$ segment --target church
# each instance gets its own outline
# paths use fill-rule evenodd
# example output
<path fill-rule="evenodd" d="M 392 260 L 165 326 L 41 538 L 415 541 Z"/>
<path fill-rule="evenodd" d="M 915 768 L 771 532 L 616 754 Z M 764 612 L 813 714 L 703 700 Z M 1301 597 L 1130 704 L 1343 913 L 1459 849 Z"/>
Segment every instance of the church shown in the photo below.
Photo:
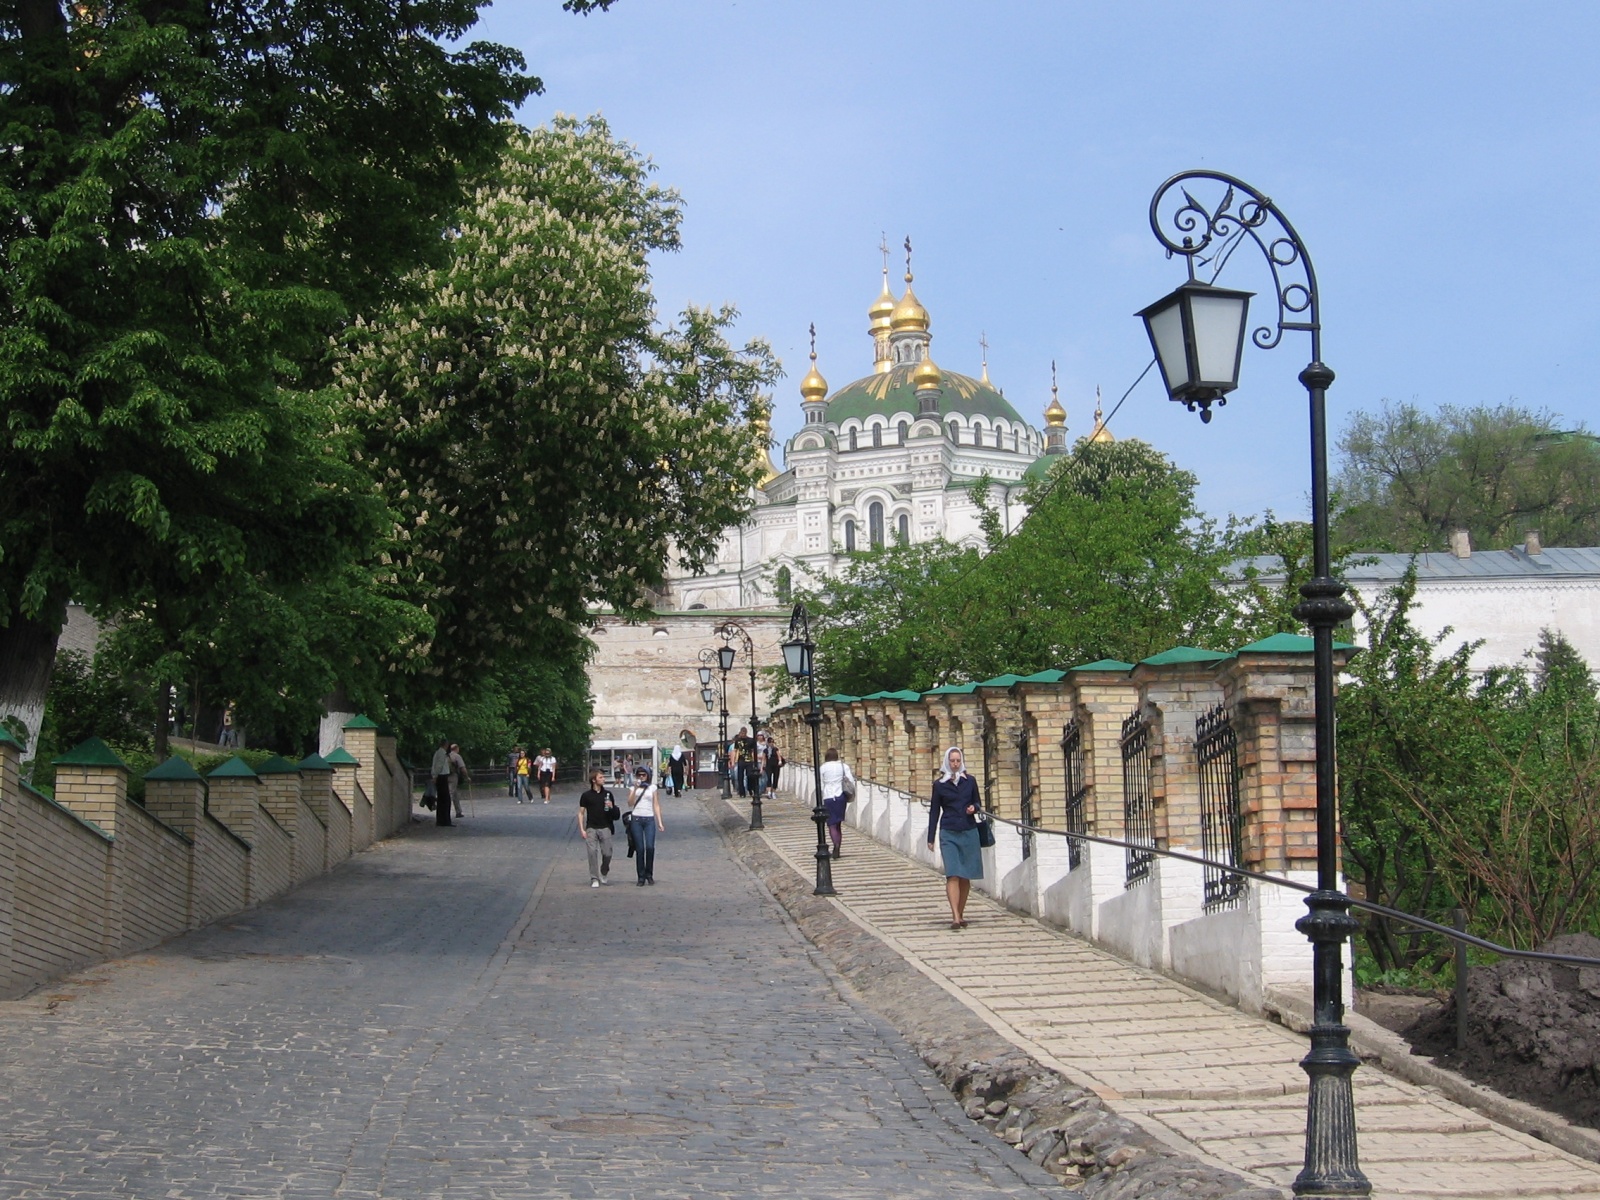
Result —
<path fill-rule="evenodd" d="M 700 575 L 672 568 L 657 611 L 744 610 L 784 604 L 792 586 L 838 575 L 849 554 L 900 541 L 911 544 L 937 539 L 978 547 L 984 540 L 973 489 L 985 475 L 990 479 L 990 499 L 1007 533 L 1023 518 L 1025 488 L 1066 445 L 1065 413 L 1053 389 L 1042 432 L 1025 420 L 989 378 L 986 360 L 977 379 L 939 366 L 933 357 L 930 315 L 913 291 L 908 239 L 905 290 L 898 298 L 892 293 L 885 263 L 881 292 L 868 310 L 868 333 L 873 349 L 872 372 L 832 392 L 819 367 L 813 330 L 810 368 L 799 385 L 802 428 L 783 446 L 783 470 L 772 464 L 766 430 L 758 430 L 766 470 L 745 523 L 725 531 L 716 556 Z M 1092 438 L 1109 439 L 1097 409 Z"/>

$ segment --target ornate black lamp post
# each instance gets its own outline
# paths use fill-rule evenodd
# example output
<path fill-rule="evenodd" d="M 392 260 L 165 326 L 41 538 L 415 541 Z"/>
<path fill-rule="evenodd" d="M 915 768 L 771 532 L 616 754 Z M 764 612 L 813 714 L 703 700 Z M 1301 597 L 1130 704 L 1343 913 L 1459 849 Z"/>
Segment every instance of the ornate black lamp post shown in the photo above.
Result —
<path fill-rule="evenodd" d="M 725 646 L 720 649 L 703 648 L 698 655 L 702 665 L 697 669 L 702 685 L 702 699 L 706 701 L 708 712 L 712 710 L 711 682 L 713 669 L 710 664 L 716 663 L 721 672 L 721 706 L 717 755 L 718 771 L 721 782 L 721 794 L 723 799 L 731 799 L 732 791 L 727 770 L 727 727 L 729 713 L 727 707 L 727 674 L 732 661 L 723 662 L 722 652 L 731 650 Z"/>
<path fill-rule="evenodd" d="M 1248 239 L 1262 252 L 1271 270 L 1277 307 L 1277 322 L 1255 328 L 1250 339 L 1263 350 L 1276 347 L 1287 329 L 1311 334 L 1311 363 L 1298 375 L 1309 395 L 1314 577 L 1299 588 L 1303 599 L 1293 612 L 1312 629 L 1314 656 L 1318 890 L 1306 898 L 1309 913 L 1295 924 L 1314 947 L 1314 1014 L 1310 1051 L 1301 1064 L 1310 1079 L 1304 1165 L 1292 1188 L 1299 1197 L 1369 1196 L 1372 1187 L 1359 1166 L 1352 1082 L 1358 1060 L 1349 1047 L 1349 1029 L 1344 1025 L 1342 944 L 1359 928 L 1339 888 L 1336 793 L 1334 628 L 1354 614 L 1341 582 L 1332 577 L 1329 537 L 1325 394 L 1335 375 L 1321 360 L 1319 299 L 1313 267 L 1300 237 L 1271 200 L 1236 178 L 1211 171 L 1190 171 L 1170 178 L 1156 192 L 1149 207 L 1152 230 L 1168 251 L 1185 257 L 1190 281 L 1139 314 L 1144 319 L 1171 398 L 1210 421 L 1212 402 L 1220 405 L 1237 384 L 1250 293 L 1221 289 L 1195 278 L 1197 264 L 1212 264 L 1214 279 L 1238 244 Z"/>
<path fill-rule="evenodd" d="M 813 819 L 817 827 L 816 880 L 813 894 L 825 896 L 835 895 L 831 874 L 831 858 L 827 845 L 825 831 L 826 815 L 821 792 L 821 757 L 819 731 L 821 716 L 816 694 L 814 671 L 815 645 L 809 632 L 809 616 L 804 603 L 794 605 L 787 639 L 783 645 L 786 670 L 793 678 L 805 678 L 808 689 L 809 706 L 806 719 L 811 731 L 814 796 Z"/>
<path fill-rule="evenodd" d="M 745 628 L 732 621 L 726 621 L 713 632 L 728 642 L 738 639 L 743 642 L 749 673 L 751 711 L 750 734 L 752 740 L 759 729 L 756 698 L 756 670 L 753 641 Z M 761 787 L 759 768 L 755 784 L 751 792 L 751 818 L 749 829 L 755 830 L 763 829 Z M 726 644 L 718 650 L 725 671 L 731 670 L 736 658 L 736 649 L 731 645 Z"/>

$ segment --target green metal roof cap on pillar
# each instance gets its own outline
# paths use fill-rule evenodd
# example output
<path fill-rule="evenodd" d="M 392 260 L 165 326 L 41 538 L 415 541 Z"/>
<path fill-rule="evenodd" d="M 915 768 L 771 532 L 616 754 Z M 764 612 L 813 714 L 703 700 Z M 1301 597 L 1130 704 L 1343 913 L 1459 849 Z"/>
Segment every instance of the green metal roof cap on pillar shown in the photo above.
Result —
<path fill-rule="evenodd" d="M 921 693 L 911 690 L 901 690 L 881 693 L 882 698 L 904 701 L 915 701 L 921 699 Z"/>
<path fill-rule="evenodd" d="M 1125 672 L 1133 670 L 1134 664 L 1114 659 L 1102 659 L 1069 668 L 1069 672 L 1087 672 L 1092 671 L 1115 672 Z"/>
<path fill-rule="evenodd" d="M 348 766 L 359 765 L 359 760 L 352 755 L 343 747 L 338 747 L 324 757 L 325 763 L 331 766 Z"/>
<path fill-rule="evenodd" d="M 347 730 L 356 729 L 379 729 L 378 724 L 363 714 L 358 714 L 345 723 L 343 729 Z"/>
<path fill-rule="evenodd" d="M 847 704 L 854 702 L 860 697 L 837 693 L 818 698 L 819 703 L 828 702 L 832 703 Z M 803 707 L 803 703 L 797 702 L 796 709 Z"/>
<path fill-rule="evenodd" d="M 1289 653 L 1312 653 L 1314 649 L 1314 639 L 1309 636 L 1281 632 L 1240 647 L 1236 653 L 1284 654 Z M 1334 642 L 1333 647 L 1337 650 L 1354 650 L 1359 649 L 1354 644 Z"/>
<path fill-rule="evenodd" d="M 331 771 L 332 767 L 330 763 L 318 754 L 313 753 L 302 758 L 297 766 L 300 771 Z"/>
<path fill-rule="evenodd" d="M 9 745 L 20 751 L 24 749 L 23 745 L 19 742 L 2 726 L 0 726 L 0 745 Z"/>
<path fill-rule="evenodd" d="M 234 755 L 210 772 L 208 778 L 257 778 L 257 773 L 241 757 Z"/>
<path fill-rule="evenodd" d="M 1023 677 L 1010 673 L 1006 673 L 987 680 L 980 681 L 972 686 L 977 687 L 998 687 L 1009 688 Z"/>
<path fill-rule="evenodd" d="M 1231 657 L 1228 653 L 1189 647 L 1179 646 L 1141 660 L 1140 665 L 1150 665 L 1155 666 L 1212 663 Z"/>
<path fill-rule="evenodd" d="M 126 763 L 100 738 L 91 736 L 64 755 L 55 759 L 54 764 L 60 766 L 95 766 L 119 768 L 125 771 L 129 769 Z"/>
<path fill-rule="evenodd" d="M 279 755 L 274 755 L 255 768 L 257 775 L 299 773 L 300 767 Z"/>
<path fill-rule="evenodd" d="M 202 780 L 201 776 L 187 760 L 177 755 L 173 755 L 160 764 L 147 771 L 144 776 L 144 780 L 193 782 Z"/>
<path fill-rule="evenodd" d="M 965 684 L 950 684 L 931 689 L 923 694 L 928 695 L 961 694 L 971 694 L 978 685 L 977 683 L 967 683 Z"/>
<path fill-rule="evenodd" d="M 1060 670 L 1050 669 L 1020 677 L 1017 682 L 1028 683 L 1053 683 L 1060 682 L 1067 672 Z"/>

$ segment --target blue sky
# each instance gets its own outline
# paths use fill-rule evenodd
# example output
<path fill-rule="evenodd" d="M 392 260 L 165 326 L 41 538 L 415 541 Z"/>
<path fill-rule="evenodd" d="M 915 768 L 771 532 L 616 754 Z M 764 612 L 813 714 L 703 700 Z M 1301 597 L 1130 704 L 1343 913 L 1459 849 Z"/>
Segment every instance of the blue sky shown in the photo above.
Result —
<path fill-rule="evenodd" d="M 976 375 L 980 332 L 987 333 L 991 376 L 1027 418 L 1040 425 L 1055 359 L 1072 437 L 1086 432 L 1097 383 L 1111 405 L 1150 359 L 1136 312 L 1182 280 L 1182 266 L 1165 260 L 1146 223 L 1150 195 L 1165 177 L 1193 166 L 1234 173 L 1274 198 L 1305 239 L 1320 279 L 1332 430 L 1386 398 L 1425 405 L 1518 402 L 1559 412 L 1568 424 L 1600 425 L 1593 373 L 1600 342 L 1600 265 L 1596 242 L 1600 172 L 1600 4 L 1574 2 L 1436 3 L 1073 3 L 1066 0 L 620 0 L 610 13 L 572 17 L 554 0 L 497 0 L 479 35 L 518 46 L 547 87 L 521 114 L 532 125 L 557 112 L 605 115 L 616 134 L 638 145 L 685 198 L 684 250 L 657 263 L 656 294 L 664 316 L 689 303 L 737 305 L 740 337 L 767 337 L 790 373 L 775 391 L 777 437 L 795 432 L 808 323 L 817 323 L 820 367 L 834 388 L 871 371 L 865 311 L 879 290 L 879 233 L 916 244 L 916 291 L 931 313 L 937 363 Z M 1130 396 L 1110 427 L 1153 443 L 1200 477 L 1202 504 L 1212 513 L 1304 515 L 1308 466 L 1304 394 L 1295 379 L 1310 353 L 1305 334 L 1290 334 L 1276 351 L 1246 351 L 1241 388 L 1208 427 L 1167 400 L 1154 371 Z M 1239 253 L 1221 282 L 1264 292 L 1265 266 Z"/>

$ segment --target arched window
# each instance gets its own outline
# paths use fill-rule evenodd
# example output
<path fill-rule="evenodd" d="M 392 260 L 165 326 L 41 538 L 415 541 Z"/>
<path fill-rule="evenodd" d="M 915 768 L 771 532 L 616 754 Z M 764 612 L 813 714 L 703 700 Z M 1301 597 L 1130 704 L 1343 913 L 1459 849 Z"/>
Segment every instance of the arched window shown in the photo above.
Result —
<path fill-rule="evenodd" d="M 844 523 L 844 548 L 847 553 L 854 552 L 856 548 L 856 524 L 853 519 L 847 519 Z"/>
<path fill-rule="evenodd" d="M 849 433 L 849 450 L 854 451 L 858 449 L 858 434 L 855 429 L 851 429 Z"/>
<path fill-rule="evenodd" d="M 948 423 L 949 434 L 953 443 L 959 444 L 959 427 L 956 421 L 952 421 Z"/>
<path fill-rule="evenodd" d="M 776 598 L 781 604 L 790 604 L 792 597 L 792 571 L 786 564 L 779 567 L 775 575 L 775 585 L 774 589 Z"/>
<path fill-rule="evenodd" d="M 882 446 L 882 426 L 874 424 L 872 428 L 872 444 L 874 448 L 878 448 Z"/>
<path fill-rule="evenodd" d="M 898 434 L 899 442 L 902 446 L 908 442 L 909 426 L 907 422 L 901 421 L 898 425 Z"/>
<path fill-rule="evenodd" d="M 869 507 L 869 538 L 873 548 L 881 548 L 884 544 L 885 537 L 884 508 L 881 502 L 873 502 Z"/>
<path fill-rule="evenodd" d="M 1011 448 L 1013 452 L 1019 451 L 1019 436 L 1016 430 L 1013 430 L 1011 436 Z"/>
<path fill-rule="evenodd" d="M 900 544 L 904 545 L 908 545 L 910 540 L 909 531 L 909 518 L 907 514 L 903 513 L 897 517 L 897 531 Z"/>

